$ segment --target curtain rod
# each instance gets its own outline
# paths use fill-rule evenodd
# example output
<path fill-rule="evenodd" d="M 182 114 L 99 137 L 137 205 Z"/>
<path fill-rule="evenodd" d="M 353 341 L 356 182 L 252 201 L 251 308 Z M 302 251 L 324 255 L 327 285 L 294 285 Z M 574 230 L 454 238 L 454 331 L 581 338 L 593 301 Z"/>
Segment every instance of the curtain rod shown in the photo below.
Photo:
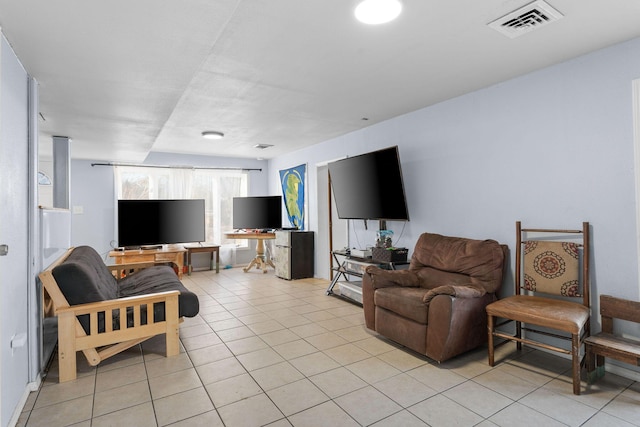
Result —
<path fill-rule="evenodd" d="M 262 171 L 262 168 L 250 168 L 228 167 L 203 167 L 199 166 L 161 165 L 140 164 L 108 162 L 109 163 L 92 163 L 91 166 L 102 166 L 125 167 L 134 167 L 157 168 L 180 169 L 190 169 L 194 170 L 198 169 L 215 170 L 230 170 L 253 171 Z"/>

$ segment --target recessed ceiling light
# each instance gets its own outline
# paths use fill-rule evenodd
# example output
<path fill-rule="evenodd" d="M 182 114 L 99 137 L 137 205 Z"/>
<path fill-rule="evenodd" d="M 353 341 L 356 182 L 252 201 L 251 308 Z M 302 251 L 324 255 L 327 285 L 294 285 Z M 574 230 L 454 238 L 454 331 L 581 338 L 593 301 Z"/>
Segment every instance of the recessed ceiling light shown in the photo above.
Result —
<path fill-rule="evenodd" d="M 216 139 L 220 139 L 224 137 L 224 133 L 217 131 L 203 131 L 202 133 L 202 137 L 209 139 L 215 140 Z"/>
<path fill-rule="evenodd" d="M 398 17 L 402 10 L 402 3 L 398 0 L 364 0 L 355 8 L 355 17 L 361 22 L 373 25 L 386 23 Z"/>

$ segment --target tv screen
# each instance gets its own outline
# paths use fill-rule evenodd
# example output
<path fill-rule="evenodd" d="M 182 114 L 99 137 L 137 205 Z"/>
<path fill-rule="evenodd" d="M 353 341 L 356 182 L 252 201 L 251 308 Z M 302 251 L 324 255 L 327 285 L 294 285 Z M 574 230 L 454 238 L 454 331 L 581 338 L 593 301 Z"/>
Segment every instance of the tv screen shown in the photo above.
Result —
<path fill-rule="evenodd" d="M 131 247 L 148 245 L 199 242 L 205 241 L 205 201 L 201 199 L 187 199 L 183 200 L 118 200 L 118 246 Z"/>
<path fill-rule="evenodd" d="M 233 199 L 233 229 L 278 229 L 282 227 L 282 196 L 259 196 L 257 197 L 237 197 Z"/>
<path fill-rule="evenodd" d="M 402 220 L 409 220 L 398 150 L 397 146 L 392 147 L 328 163 L 328 167 L 338 215 L 342 219 Z"/>

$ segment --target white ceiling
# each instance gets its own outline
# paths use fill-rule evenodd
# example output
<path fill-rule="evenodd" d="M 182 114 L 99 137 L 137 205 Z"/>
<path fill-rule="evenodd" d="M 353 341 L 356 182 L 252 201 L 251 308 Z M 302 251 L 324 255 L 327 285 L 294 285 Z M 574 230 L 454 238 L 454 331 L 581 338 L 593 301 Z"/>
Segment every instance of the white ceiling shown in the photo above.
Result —
<path fill-rule="evenodd" d="M 362 25 L 352 17 L 357 0 L 121 0 L 99 1 L 73 0 L 0 0 L 0 27 L 27 70 L 40 83 L 40 141 L 50 141 L 52 134 L 71 137 L 73 158 L 111 161 L 140 162 L 152 151 L 238 157 L 269 158 L 335 137 L 616 43 L 640 36 L 640 0 L 548 0 L 565 18 L 512 40 L 488 27 L 488 23 L 530 2 L 526 0 L 403 0 L 404 9 L 397 21 L 379 26 Z M 199 136 L 204 129 L 222 131 L 227 136 L 221 141 L 206 141 Z M 257 144 L 274 145 L 262 151 L 252 147 Z"/>

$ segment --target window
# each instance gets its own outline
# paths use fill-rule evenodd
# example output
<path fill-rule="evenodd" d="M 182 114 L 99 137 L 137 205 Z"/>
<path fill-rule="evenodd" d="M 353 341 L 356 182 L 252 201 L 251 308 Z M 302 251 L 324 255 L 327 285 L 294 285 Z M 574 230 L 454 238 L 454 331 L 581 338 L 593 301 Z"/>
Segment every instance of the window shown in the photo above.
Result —
<path fill-rule="evenodd" d="M 115 167 L 115 174 L 118 199 L 205 199 L 206 242 L 239 244 L 246 247 L 247 241 L 227 240 L 223 232 L 232 230 L 232 201 L 234 197 L 242 197 L 247 196 L 248 182 L 248 173 L 244 171 L 200 169 L 189 169 L 146 167 Z"/>

